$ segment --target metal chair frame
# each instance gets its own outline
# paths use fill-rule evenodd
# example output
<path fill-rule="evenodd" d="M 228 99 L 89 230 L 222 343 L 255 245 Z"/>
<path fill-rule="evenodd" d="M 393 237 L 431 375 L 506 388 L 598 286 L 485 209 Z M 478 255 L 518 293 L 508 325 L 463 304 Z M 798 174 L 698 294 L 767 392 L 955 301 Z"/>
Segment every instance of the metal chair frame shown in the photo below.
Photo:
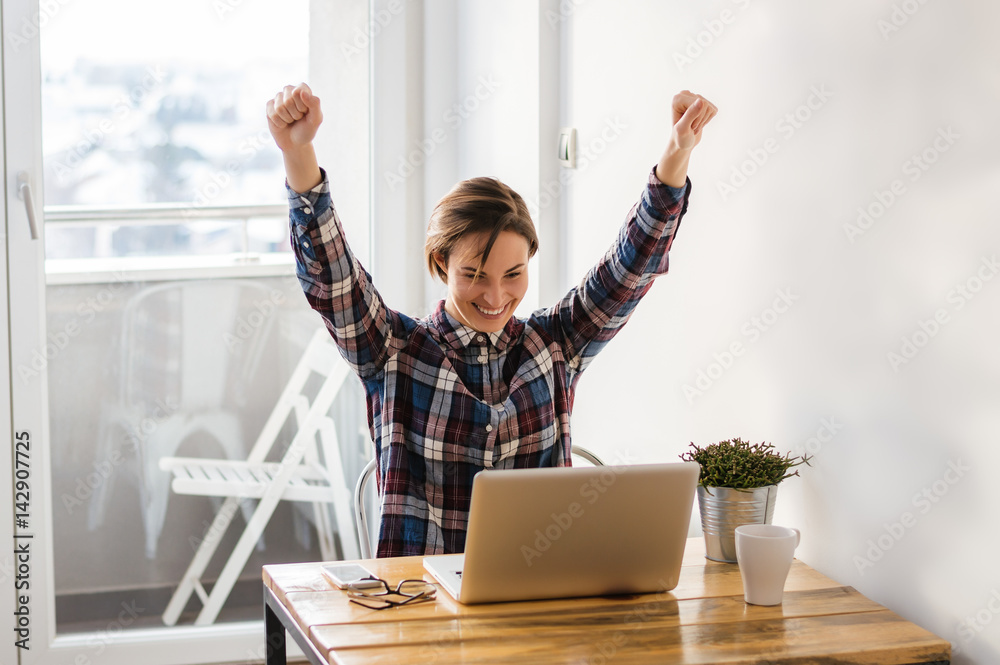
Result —
<path fill-rule="evenodd" d="M 369 559 L 373 557 L 371 546 L 372 536 L 365 503 L 365 492 L 375 470 L 376 461 L 373 457 L 366 465 L 361 472 L 355 487 L 354 500 L 355 518 L 362 559 Z M 572 449 L 572 455 L 585 459 L 595 466 L 605 466 L 604 462 L 597 455 L 585 448 L 574 445 Z"/>

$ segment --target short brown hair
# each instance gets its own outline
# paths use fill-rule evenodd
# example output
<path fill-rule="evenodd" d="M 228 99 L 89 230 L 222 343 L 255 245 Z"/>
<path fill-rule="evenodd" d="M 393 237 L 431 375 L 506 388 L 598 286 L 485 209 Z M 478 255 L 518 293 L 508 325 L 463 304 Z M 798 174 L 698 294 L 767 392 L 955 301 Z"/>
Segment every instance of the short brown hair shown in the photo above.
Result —
<path fill-rule="evenodd" d="M 447 282 L 447 274 L 435 261 L 435 255 L 441 255 L 446 263 L 456 244 L 466 235 L 488 233 L 488 239 L 484 246 L 477 271 L 477 275 L 481 271 L 499 234 L 504 231 L 511 231 L 525 238 L 529 245 L 529 259 L 537 252 L 538 240 L 534 225 L 523 198 L 512 189 L 497 179 L 489 177 L 478 177 L 459 182 L 439 201 L 430 217 L 425 245 L 425 255 L 429 271 Z"/>

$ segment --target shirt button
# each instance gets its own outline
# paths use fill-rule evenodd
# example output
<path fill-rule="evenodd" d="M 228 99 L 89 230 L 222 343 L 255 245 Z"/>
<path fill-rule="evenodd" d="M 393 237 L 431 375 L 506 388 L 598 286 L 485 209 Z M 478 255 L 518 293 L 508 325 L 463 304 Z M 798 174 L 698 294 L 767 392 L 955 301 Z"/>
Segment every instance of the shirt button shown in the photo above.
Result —
<path fill-rule="evenodd" d="M 310 245 L 308 241 L 303 241 L 302 245 L 303 245 L 304 248 L 309 248 Z"/>
<path fill-rule="evenodd" d="M 487 432 L 491 432 L 493 429 L 492 425 L 488 424 L 485 429 L 486 429 Z"/>
<path fill-rule="evenodd" d="M 476 359 L 481 363 L 485 363 L 487 359 L 485 356 L 480 356 Z"/>
<path fill-rule="evenodd" d="M 485 341 L 482 335 L 479 336 L 477 336 L 476 341 L 481 342 Z"/>
<path fill-rule="evenodd" d="M 303 209 L 303 213 L 308 214 L 312 214 L 312 212 L 311 208 L 307 207 L 304 207 Z"/>

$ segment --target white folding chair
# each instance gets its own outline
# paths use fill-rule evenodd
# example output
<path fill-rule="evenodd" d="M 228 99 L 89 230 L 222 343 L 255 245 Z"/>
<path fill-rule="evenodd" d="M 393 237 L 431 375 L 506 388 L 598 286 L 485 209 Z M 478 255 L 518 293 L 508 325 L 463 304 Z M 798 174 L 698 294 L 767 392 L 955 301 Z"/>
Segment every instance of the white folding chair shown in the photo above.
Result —
<path fill-rule="evenodd" d="M 372 545 L 375 535 L 371 530 L 367 515 L 366 490 L 375 470 L 376 459 L 372 458 L 362 470 L 355 487 L 354 502 L 355 518 L 362 559 L 370 559 L 373 555 Z M 596 455 L 587 449 L 579 446 L 574 445 L 571 454 L 585 460 L 594 466 L 604 466 L 604 462 Z"/>
<path fill-rule="evenodd" d="M 226 498 L 162 616 L 165 625 L 174 625 L 194 592 L 203 605 L 194 624 L 206 625 L 214 622 L 254 547 L 280 501 L 297 501 L 313 503 L 322 556 L 326 559 L 337 558 L 327 506 L 332 503 L 345 559 L 359 555 L 353 539 L 345 536 L 351 532 L 350 494 L 344 477 L 336 431 L 328 412 L 350 371 L 325 329 L 319 329 L 312 338 L 246 460 L 238 460 L 169 457 L 160 459 L 160 468 L 173 474 L 171 488 L 175 493 Z M 209 595 L 205 591 L 201 578 L 241 503 L 256 500 L 256 507 Z M 294 419 L 297 429 L 280 462 L 265 462 L 288 418 Z M 306 393 L 306 385 L 313 373 L 326 377 L 310 405 Z"/>

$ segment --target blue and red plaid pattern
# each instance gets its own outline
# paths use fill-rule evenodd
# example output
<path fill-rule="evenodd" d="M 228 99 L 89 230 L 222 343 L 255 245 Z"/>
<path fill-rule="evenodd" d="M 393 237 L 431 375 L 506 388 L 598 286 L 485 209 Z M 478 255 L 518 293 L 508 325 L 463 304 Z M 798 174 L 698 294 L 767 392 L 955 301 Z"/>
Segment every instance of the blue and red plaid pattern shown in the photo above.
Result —
<path fill-rule="evenodd" d="M 485 335 L 462 325 L 445 311 L 443 300 L 428 318 L 414 319 L 386 307 L 375 286 L 346 243 L 340 221 L 331 200 L 325 171 L 322 184 L 302 195 L 288 189 L 292 245 L 297 261 L 297 274 L 310 306 L 320 313 L 343 355 L 361 379 L 366 393 L 368 422 L 377 457 L 377 480 L 382 508 L 377 557 L 464 552 L 473 475 L 483 470 L 570 465 L 571 437 L 570 419 L 576 383 L 593 358 L 620 329 L 657 276 L 668 272 L 668 253 L 686 208 L 692 184 L 677 189 L 661 184 L 652 172 L 639 202 L 631 210 L 615 242 L 599 263 L 557 305 L 536 311 L 527 319 L 512 318 L 502 331 Z"/>

